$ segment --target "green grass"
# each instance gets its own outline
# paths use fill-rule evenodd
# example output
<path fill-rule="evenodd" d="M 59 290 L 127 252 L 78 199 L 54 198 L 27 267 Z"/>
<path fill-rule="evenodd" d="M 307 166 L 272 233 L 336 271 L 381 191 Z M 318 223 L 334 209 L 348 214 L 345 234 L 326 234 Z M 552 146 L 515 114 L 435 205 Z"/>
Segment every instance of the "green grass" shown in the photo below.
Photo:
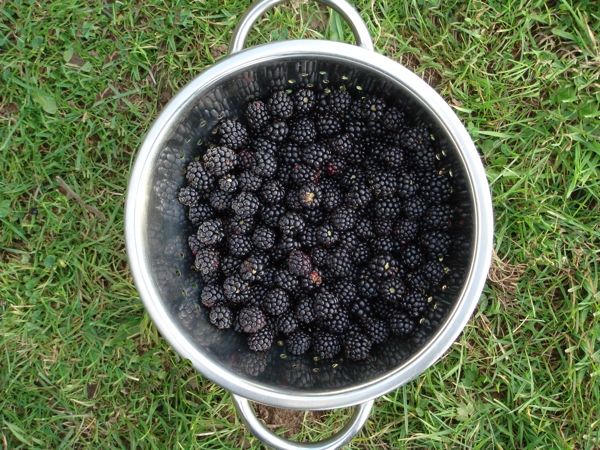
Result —
<path fill-rule="evenodd" d="M 173 353 L 145 315 L 127 268 L 123 236 L 123 205 L 128 176 L 140 140 L 163 105 L 183 85 L 225 53 L 232 30 L 247 3 L 238 0 L 111 2 L 74 0 L 24 1 L 6 1 L 0 9 L 0 408 L 0 442 L 3 448 L 256 448 L 259 442 L 245 431 L 226 392 L 201 377 Z M 423 1 L 357 1 L 379 51 L 411 68 L 434 86 L 454 108 L 471 133 L 484 161 L 493 193 L 496 221 L 494 264 L 477 313 L 445 358 L 411 383 L 378 399 L 364 431 L 353 442 L 350 448 L 600 448 L 600 298 L 598 292 L 600 234 L 599 45 L 600 17 L 593 1 Z M 318 10 L 296 3 L 268 14 L 249 38 L 252 43 L 301 36 L 350 40 L 349 28 Z M 338 412 L 306 424 L 296 439 L 320 439 L 343 422 L 345 415 Z M 81 197 L 81 203 L 59 191 L 59 176 Z M 102 215 L 90 213 L 85 205 L 99 209 Z"/>

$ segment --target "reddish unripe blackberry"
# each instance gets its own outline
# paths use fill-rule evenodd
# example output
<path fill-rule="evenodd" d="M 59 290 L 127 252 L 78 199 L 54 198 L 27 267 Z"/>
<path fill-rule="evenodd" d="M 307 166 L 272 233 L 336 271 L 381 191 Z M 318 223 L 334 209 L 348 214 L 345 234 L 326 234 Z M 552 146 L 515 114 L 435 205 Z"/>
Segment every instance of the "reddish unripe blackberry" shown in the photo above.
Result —
<path fill-rule="evenodd" d="M 200 298 L 201 303 L 208 308 L 211 308 L 218 304 L 224 303 L 225 299 L 221 285 L 215 284 L 209 284 L 204 286 L 201 293 Z"/>
<path fill-rule="evenodd" d="M 335 357 L 339 353 L 341 349 L 341 345 L 339 337 L 334 334 L 323 331 L 319 331 L 313 334 L 313 343 L 312 343 L 314 352 L 322 359 L 329 359 Z"/>
<path fill-rule="evenodd" d="M 265 103 L 259 100 L 251 102 L 246 106 L 245 115 L 246 121 L 250 128 L 256 132 L 261 130 L 265 126 L 269 123 L 270 119 L 270 115 L 266 106 Z"/>
<path fill-rule="evenodd" d="M 197 271 L 203 275 L 214 273 L 218 270 L 220 262 L 219 253 L 215 249 L 209 248 L 203 248 L 197 252 L 195 258 L 194 267 Z"/>
<path fill-rule="evenodd" d="M 347 358 L 351 360 L 362 360 L 366 359 L 369 355 L 370 350 L 372 345 L 371 341 L 368 337 L 361 333 L 352 332 L 346 335 L 344 339 L 344 352 Z"/>
<path fill-rule="evenodd" d="M 192 206 L 198 203 L 200 199 L 200 195 L 192 186 L 187 186 L 180 189 L 178 195 L 178 201 L 182 204 L 186 206 Z"/>
<path fill-rule="evenodd" d="M 257 307 L 247 307 L 240 309 L 237 318 L 241 330 L 246 333 L 255 333 L 263 328 L 267 323 L 267 319 L 265 315 L 262 310 Z"/>
<path fill-rule="evenodd" d="M 288 351 L 292 354 L 297 355 L 301 355 L 305 353 L 310 349 L 312 340 L 310 335 L 306 332 L 301 330 L 290 335 L 285 341 L 285 346 Z"/>
<path fill-rule="evenodd" d="M 305 292 L 311 292 L 315 291 L 322 285 L 324 280 L 323 275 L 320 270 L 315 268 L 306 276 L 300 277 L 299 282 L 300 288 Z"/>
<path fill-rule="evenodd" d="M 217 176 L 221 176 L 229 172 L 234 169 L 237 163 L 237 156 L 232 149 L 224 146 L 215 146 L 217 147 L 212 147 L 207 150 L 203 157 L 204 167 L 208 173 Z"/>
<path fill-rule="evenodd" d="M 233 322 L 233 313 L 230 308 L 224 305 L 216 305 L 210 310 L 209 317 L 210 323 L 216 327 L 221 330 L 230 328 Z"/>
<path fill-rule="evenodd" d="M 186 171 L 186 179 L 190 185 L 195 189 L 200 192 L 206 193 L 210 192 L 214 182 L 214 177 L 207 172 L 200 161 L 193 161 L 188 164 Z"/>
<path fill-rule="evenodd" d="M 249 335 L 247 340 L 249 349 L 256 352 L 261 352 L 270 349 L 273 343 L 275 335 L 274 328 L 271 324 L 267 324 L 267 325 L 257 332 Z"/>
<path fill-rule="evenodd" d="M 220 123 L 217 128 L 217 133 L 219 140 L 219 144 L 222 146 L 228 147 L 235 150 L 242 148 L 248 142 L 248 133 L 243 124 L 236 120 L 232 119 L 227 119 Z"/>
<path fill-rule="evenodd" d="M 311 272 L 312 266 L 311 261 L 309 256 L 303 252 L 299 250 L 295 250 L 290 253 L 288 260 L 288 265 L 289 271 L 293 274 L 301 276 L 306 276 Z"/>
<path fill-rule="evenodd" d="M 197 233 L 198 240 L 205 245 L 214 245 L 220 242 L 224 238 L 223 225 L 221 219 L 211 219 L 213 220 L 208 220 L 201 223 L 198 228 Z"/>
<path fill-rule="evenodd" d="M 268 99 L 267 104 L 268 109 L 272 116 L 278 118 L 282 119 L 286 119 L 292 116 L 294 109 L 293 101 L 288 94 L 284 91 L 277 91 Z"/>

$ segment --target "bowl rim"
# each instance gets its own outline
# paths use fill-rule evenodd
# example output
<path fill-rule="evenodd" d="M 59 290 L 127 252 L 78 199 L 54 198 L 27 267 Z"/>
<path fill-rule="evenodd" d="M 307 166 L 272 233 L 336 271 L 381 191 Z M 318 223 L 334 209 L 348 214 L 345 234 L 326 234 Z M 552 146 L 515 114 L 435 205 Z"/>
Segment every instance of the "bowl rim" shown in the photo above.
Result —
<path fill-rule="evenodd" d="M 416 377 L 438 360 L 455 341 L 471 316 L 477 304 L 485 282 L 491 261 L 493 236 L 493 215 L 490 191 L 483 166 L 472 139 L 452 109 L 432 87 L 404 66 L 380 54 L 346 43 L 316 40 L 296 40 L 265 44 L 247 49 L 223 58 L 190 81 L 166 106 L 155 120 L 145 137 L 136 157 L 127 188 L 125 212 L 125 236 L 128 259 L 135 284 L 146 309 L 161 334 L 181 357 L 189 360 L 200 373 L 231 392 L 255 401 L 276 406 L 298 409 L 329 409 L 349 406 L 373 399 L 401 386 Z M 474 207 L 474 250 L 468 274 L 458 300 L 442 325 L 425 346 L 396 368 L 372 380 L 341 389 L 314 392 L 280 388 L 249 380 L 218 364 L 198 350 L 169 314 L 154 283 L 145 246 L 145 214 L 149 198 L 148 191 L 153 162 L 182 111 L 186 111 L 199 93 L 223 77 L 263 62 L 299 57 L 327 58 L 363 67 L 398 83 L 421 103 L 437 120 L 457 149 L 466 174 Z"/>

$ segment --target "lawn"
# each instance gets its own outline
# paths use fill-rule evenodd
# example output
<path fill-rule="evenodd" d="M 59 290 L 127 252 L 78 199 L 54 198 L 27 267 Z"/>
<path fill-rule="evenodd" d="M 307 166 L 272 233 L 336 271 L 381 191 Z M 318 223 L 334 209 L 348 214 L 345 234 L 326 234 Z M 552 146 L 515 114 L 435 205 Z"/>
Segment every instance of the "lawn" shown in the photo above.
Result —
<path fill-rule="evenodd" d="M 224 55 L 234 26 L 249 3 L 239 0 L 104 2 L 76 0 L 5 1 L 0 9 L 0 443 L 3 448 L 259 448 L 236 416 L 229 394 L 197 373 L 168 347 L 144 312 L 129 271 L 124 246 L 124 200 L 129 172 L 142 138 L 163 105 L 192 78 Z M 600 11 L 593 1 L 361 0 L 355 3 L 368 25 L 378 51 L 414 70 L 440 92 L 467 126 L 480 152 L 492 191 L 496 220 L 494 261 L 487 284 L 474 317 L 444 359 L 409 384 L 378 399 L 367 425 L 349 447 L 355 449 L 437 448 L 600 448 L 600 297 L 598 292 L 600 224 L 600 83 Z M 295 1 L 266 15 L 252 33 L 251 44 L 299 36 L 351 40 L 349 28 L 320 9 Z M 348 412 L 307 416 L 302 428 L 297 419 L 270 411 L 262 415 L 297 439 L 317 440 L 342 424 Z"/>

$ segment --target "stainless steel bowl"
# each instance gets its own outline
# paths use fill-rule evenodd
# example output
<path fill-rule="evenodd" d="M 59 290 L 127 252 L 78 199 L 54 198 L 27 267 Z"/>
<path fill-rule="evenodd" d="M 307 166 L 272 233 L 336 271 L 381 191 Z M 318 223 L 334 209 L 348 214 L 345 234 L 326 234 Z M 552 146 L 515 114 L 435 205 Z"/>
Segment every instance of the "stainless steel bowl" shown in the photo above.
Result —
<path fill-rule="evenodd" d="M 126 239 L 128 256 L 136 285 L 147 310 L 164 338 L 202 374 L 231 392 L 239 412 L 247 425 L 265 443 L 276 448 L 338 448 L 359 431 L 369 414 L 374 399 L 412 380 L 439 359 L 461 332 L 477 304 L 490 265 L 493 233 L 491 198 L 483 167 L 471 138 L 453 111 L 437 93 L 421 79 L 403 66 L 375 52 L 366 27 L 355 10 L 343 0 L 321 0 L 349 21 L 359 46 L 329 41 L 299 40 L 272 43 L 242 50 L 248 30 L 264 11 L 284 0 L 269 0 L 256 2 L 242 19 L 234 34 L 229 55 L 195 78 L 170 101 L 150 129 L 140 149 L 130 178 L 126 206 Z M 446 263 L 452 269 L 445 289 L 434 297 L 434 306 L 413 337 L 393 341 L 366 363 L 326 363 L 285 355 L 279 346 L 266 355 L 252 354 L 234 332 L 221 332 L 209 325 L 198 304 L 200 286 L 186 244 L 187 223 L 184 210 L 176 200 L 178 190 L 184 183 L 185 165 L 193 158 L 198 142 L 203 140 L 217 121 L 228 114 L 235 115 L 248 99 L 260 97 L 275 87 L 284 87 L 296 83 L 324 87 L 341 83 L 349 89 L 372 93 L 404 103 L 409 110 L 432 124 L 433 133 L 444 149 L 438 156 L 444 169 L 454 178 L 454 201 L 459 212 L 461 226 L 454 238 L 462 244 Z M 292 443 L 273 434 L 254 415 L 248 400 L 285 408 L 304 409 L 329 409 L 358 405 L 347 426 L 326 442 L 307 444 Z"/>

